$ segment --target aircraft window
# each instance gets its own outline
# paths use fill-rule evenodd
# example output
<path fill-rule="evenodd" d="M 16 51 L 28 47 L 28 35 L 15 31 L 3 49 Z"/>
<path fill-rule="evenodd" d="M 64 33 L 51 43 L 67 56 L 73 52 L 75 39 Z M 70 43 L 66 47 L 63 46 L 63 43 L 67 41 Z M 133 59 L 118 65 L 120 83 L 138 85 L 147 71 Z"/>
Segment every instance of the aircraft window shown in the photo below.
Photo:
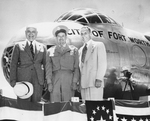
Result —
<path fill-rule="evenodd" d="M 150 36 L 146 35 L 145 34 L 145 38 L 149 41 L 150 41 Z"/>
<path fill-rule="evenodd" d="M 85 24 L 89 23 L 84 19 L 86 18 L 83 18 L 76 20 L 82 23 L 87 23 Z"/>
<path fill-rule="evenodd" d="M 86 17 L 90 24 L 91 23 L 102 23 L 100 19 L 97 15 L 94 15 Z"/>
<path fill-rule="evenodd" d="M 112 22 L 110 23 L 117 24 L 113 19 L 109 17 L 109 20 Z"/>
<path fill-rule="evenodd" d="M 77 12 L 75 13 L 80 13 L 82 15 L 88 15 L 93 14 L 93 12 L 89 10 L 84 11 L 86 10 L 82 9 Z"/>
<path fill-rule="evenodd" d="M 56 20 L 55 21 L 69 20 L 76 21 L 80 22 L 82 24 L 86 24 L 93 23 L 91 24 L 98 23 L 111 23 L 117 25 L 115 24 L 120 25 L 111 18 L 107 16 L 103 15 L 100 13 L 94 10 L 90 9 L 76 9 L 74 10 L 73 10 L 62 15 Z"/>
<path fill-rule="evenodd" d="M 138 46 L 133 46 L 132 49 L 133 63 L 135 65 L 140 66 L 144 66 L 146 63 L 146 55 L 143 49 Z"/>
<path fill-rule="evenodd" d="M 109 18 L 103 15 L 99 15 L 103 22 L 104 23 L 110 23 L 112 22 L 108 19 Z"/>
<path fill-rule="evenodd" d="M 71 13 L 69 13 L 63 17 L 62 20 L 66 20 L 68 18 L 73 14 Z"/>
<path fill-rule="evenodd" d="M 81 15 L 73 15 L 75 16 L 71 16 L 68 20 L 74 20 L 78 19 L 82 17 Z"/>
<path fill-rule="evenodd" d="M 93 13 L 90 11 L 88 11 L 83 14 L 85 15 L 89 15 Z"/>
<path fill-rule="evenodd" d="M 57 19 L 54 21 L 60 21 L 63 17 L 63 15 L 64 17 L 66 13 L 62 15 Z"/>

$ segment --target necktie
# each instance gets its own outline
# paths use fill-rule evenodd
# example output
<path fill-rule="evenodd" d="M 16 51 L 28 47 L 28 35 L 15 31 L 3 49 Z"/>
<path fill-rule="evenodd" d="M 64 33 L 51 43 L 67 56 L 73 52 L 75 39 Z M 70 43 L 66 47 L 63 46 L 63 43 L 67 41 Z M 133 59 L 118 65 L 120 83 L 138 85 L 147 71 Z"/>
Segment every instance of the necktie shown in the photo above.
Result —
<path fill-rule="evenodd" d="M 30 44 L 30 49 L 33 59 L 34 57 L 34 51 L 32 41 Z"/>
<path fill-rule="evenodd" d="M 81 60 L 84 64 L 84 62 L 87 50 L 87 44 L 85 44 L 84 49 L 83 47 Z"/>

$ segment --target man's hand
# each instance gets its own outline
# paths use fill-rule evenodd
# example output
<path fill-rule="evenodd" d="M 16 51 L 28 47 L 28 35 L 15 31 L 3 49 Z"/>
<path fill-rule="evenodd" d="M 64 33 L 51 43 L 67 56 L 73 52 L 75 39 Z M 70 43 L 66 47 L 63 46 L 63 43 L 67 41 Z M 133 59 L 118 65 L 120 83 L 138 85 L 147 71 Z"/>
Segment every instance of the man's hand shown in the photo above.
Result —
<path fill-rule="evenodd" d="M 81 92 L 81 85 L 79 85 L 81 84 L 77 85 L 77 91 L 80 92 Z"/>
<path fill-rule="evenodd" d="M 98 79 L 96 79 L 95 82 L 95 86 L 96 88 L 100 88 L 102 85 L 102 81 Z"/>
<path fill-rule="evenodd" d="M 49 92 L 52 92 L 53 88 L 53 86 L 50 82 L 50 84 L 48 84 L 48 88 Z"/>
<path fill-rule="evenodd" d="M 10 82 L 10 84 L 13 88 L 16 84 L 16 81 L 14 80 Z"/>
<path fill-rule="evenodd" d="M 44 89 L 47 89 L 48 87 L 48 85 L 45 81 L 43 85 Z"/>
<path fill-rule="evenodd" d="M 77 83 L 76 82 L 72 82 L 72 88 L 73 90 L 77 90 Z"/>

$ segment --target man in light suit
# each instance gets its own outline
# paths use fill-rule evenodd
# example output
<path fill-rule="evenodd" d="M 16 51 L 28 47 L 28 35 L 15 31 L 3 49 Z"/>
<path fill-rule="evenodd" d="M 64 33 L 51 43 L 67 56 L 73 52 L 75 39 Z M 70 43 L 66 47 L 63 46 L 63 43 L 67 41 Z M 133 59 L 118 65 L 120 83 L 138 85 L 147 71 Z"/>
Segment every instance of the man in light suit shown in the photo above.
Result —
<path fill-rule="evenodd" d="M 43 44 L 36 41 L 37 33 L 38 33 L 36 28 L 32 27 L 27 27 L 25 32 L 26 36 L 26 40 L 15 43 L 15 45 L 13 51 L 12 58 L 10 66 L 10 84 L 13 88 L 16 84 L 16 82 L 20 82 L 25 81 L 29 82 L 33 85 L 34 91 L 32 96 L 28 99 L 26 100 L 33 102 L 39 102 L 41 99 L 42 94 L 43 86 L 45 83 L 52 83 L 49 77 L 52 75 L 48 75 L 51 73 L 48 73 L 49 69 L 49 65 L 48 62 L 49 62 L 46 48 Z M 51 88 L 50 86 L 48 87 Z M 48 89 L 50 90 L 52 89 Z"/>
<path fill-rule="evenodd" d="M 83 101 L 88 100 L 102 100 L 103 98 L 104 79 L 105 71 L 106 73 L 107 65 L 106 52 L 104 44 L 101 42 L 96 42 L 91 39 L 91 31 L 89 27 L 84 26 L 84 27 L 81 28 L 81 34 L 84 44 L 80 49 L 79 51 L 80 55 L 79 57 L 80 63 L 79 63 L 81 74 L 81 83 L 80 81 L 81 87 L 81 94 Z M 85 46 L 86 46 L 86 53 L 85 55 L 85 51 L 84 52 L 82 51 L 85 50 Z"/>

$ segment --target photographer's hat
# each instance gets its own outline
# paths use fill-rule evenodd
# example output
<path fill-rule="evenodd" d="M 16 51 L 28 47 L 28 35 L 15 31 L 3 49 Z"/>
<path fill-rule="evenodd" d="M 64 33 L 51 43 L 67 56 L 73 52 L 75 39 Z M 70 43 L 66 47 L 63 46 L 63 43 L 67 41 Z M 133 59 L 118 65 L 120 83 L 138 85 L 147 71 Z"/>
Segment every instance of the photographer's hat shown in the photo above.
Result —
<path fill-rule="evenodd" d="M 26 99 L 30 97 L 33 93 L 33 85 L 29 82 L 21 81 L 23 82 L 17 82 L 15 86 L 14 87 L 14 91 L 17 96 L 22 99 Z"/>

